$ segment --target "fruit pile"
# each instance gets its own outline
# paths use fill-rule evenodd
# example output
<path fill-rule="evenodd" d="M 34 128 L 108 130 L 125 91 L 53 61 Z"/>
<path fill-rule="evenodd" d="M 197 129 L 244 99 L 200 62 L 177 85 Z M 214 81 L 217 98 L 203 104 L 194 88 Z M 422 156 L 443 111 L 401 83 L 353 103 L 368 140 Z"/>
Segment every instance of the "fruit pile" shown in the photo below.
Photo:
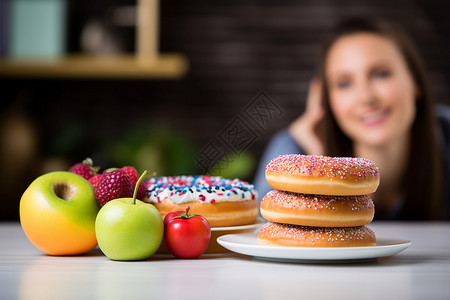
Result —
<path fill-rule="evenodd" d="M 23 194 L 20 203 L 20 222 L 27 237 L 37 248 L 49 255 L 79 255 L 90 251 L 98 245 L 101 251 L 112 260 L 143 260 L 154 254 L 159 248 L 164 239 L 170 242 L 171 252 L 178 258 L 195 258 L 204 253 L 210 240 L 211 230 L 207 221 L 201 216 L 189 214 L 188 210 L 184 212 L 175 212 L 163 221 L 161 214 L 153 205 L 142 201 L 145 197 L 145 185 L 143 181 L 148 173 L 146 170 L 140 177 L 134 167 L 111 168 L 99 173 L 99 168 L 93 166 L 92 160 L 88 158 L 81 163 L 77 163 L 67 171 L 56 171 L 42 175 L 33 181 Z"/>

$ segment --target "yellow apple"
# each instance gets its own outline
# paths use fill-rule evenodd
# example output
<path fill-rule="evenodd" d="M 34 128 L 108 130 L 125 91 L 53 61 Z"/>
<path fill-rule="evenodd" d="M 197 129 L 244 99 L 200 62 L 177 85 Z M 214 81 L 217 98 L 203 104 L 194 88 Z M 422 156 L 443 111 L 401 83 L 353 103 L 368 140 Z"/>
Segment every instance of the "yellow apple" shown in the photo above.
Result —
<path fill-rule="evenodd" d="M 20 219 L 21 225 L 28 239 L 40 250 L 49 255 L 76 255 L 86 253 L 97 246 L 95 231 L 95 219 L 100 208 L 95 198 L 94 189 L 86 179 L 74 173 L 62 171 L 57 171 L 42 175 L 33 181 L 23 194 L 20 203 Z"/>

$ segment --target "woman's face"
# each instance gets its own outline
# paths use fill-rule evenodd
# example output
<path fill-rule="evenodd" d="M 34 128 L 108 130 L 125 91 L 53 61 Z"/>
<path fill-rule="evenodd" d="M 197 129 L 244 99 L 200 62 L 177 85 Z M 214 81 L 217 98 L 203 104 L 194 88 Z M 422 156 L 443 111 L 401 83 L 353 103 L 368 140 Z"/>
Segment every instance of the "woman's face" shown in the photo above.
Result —
<path fill-rule="evenodd" d="M 330 106 L 338 124 L 346 135 L 353 140 L 356 145 L 373 147 L 384 146 L 393 141 L 407 137 L 415 117 L 416 87 L 402 54 L 393 42 L 389 39 L 380 35 L 369 33 L 357 33 L 339 38 L 330 49 L 325 62 L 325 72 L 329 90 Z"/>

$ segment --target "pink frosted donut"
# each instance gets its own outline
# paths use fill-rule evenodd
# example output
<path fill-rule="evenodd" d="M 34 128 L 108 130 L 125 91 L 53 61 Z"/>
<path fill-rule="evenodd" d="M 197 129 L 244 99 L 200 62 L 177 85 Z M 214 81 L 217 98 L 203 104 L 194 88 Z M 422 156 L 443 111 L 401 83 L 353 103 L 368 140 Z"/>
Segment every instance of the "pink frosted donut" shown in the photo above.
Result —
<path fill-rule="evenodd" d="M 297 193 L 327 195 L 365 195 L 375 192 L 379 184 L 379 174 L 378 167 L 371 161 L 364 158 L 342 157 L 315 156 L 309 155 L 282 155 L 275 158 L 267 165 L 265 174 L 267 182 L 272 188 L 284 191 L 288 191 Z"/>
<path fill-rule="evenodd" d="M 331 227 L 309 227 L 269 222 L 261 227 L 257 237 L 258 244 L 262 245 L 277 246 L 300 247 L 363 247 L 376 245 L 376 237 L 374 232 L 366 226 L 348 227 L 335 228 Z"/>
<path fill-rule="evenodd" d="M 261 215 L 266 219 L 273 222 L 297 225 L 328 227 L 350 227 L 366 225 L 370 223 L 374 216 L 374 206 L 372 201 L 368 195 L 348 196 L 336 196 L 324 195 L 302 194 L 289 192 L 285 192 L 277 190 L 273 190 L 265 195 L 260 204 Z"/>

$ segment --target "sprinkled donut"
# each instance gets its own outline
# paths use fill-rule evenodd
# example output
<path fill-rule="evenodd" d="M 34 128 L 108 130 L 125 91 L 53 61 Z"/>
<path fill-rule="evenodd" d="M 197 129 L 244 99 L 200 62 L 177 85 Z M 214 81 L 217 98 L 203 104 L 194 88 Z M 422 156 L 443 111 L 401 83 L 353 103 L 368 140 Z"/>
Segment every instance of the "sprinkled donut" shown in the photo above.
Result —
<path fill-rule="evenodd" d="M 268 220 L 274 222 L 297 225 L 325 227 L 351 227 L 365 225 L 370 223 L 374 216 L 374 207 L 373 202 L 370 197 L 366 195 L 356 196 L 335 196 L 323 195 L 303 194 L 273 190 L 264 196 L 260 204 L 261 215 Z"/>
<path fill-rule="evenodd" d="M 218 176 L 186 176 L 154 177 L 146 181 L 146 193 L 148 197 L 148 201 L 153 204 L 159 210 L 163 217 L 170 212 L 179 210 L 184 211 L 188 205 L 192 214 L 199 214 L 205 217 L 212 227 L 244 225 L 255 223 L 258 214 L 257 191 L 253 185 L 237 179 L 232 180 L 223 178 Z"/>
<path fill-rule="evenodd" d="M 308 194 L 333 195 L 365 195 L 375 192 L 379 184 L 379 172 L 377 167 L 372 161 L 363 158 L 343 157 L 335 157 L 304 155 L 282 155 L 275 158 L 267 165 L 265 174 L 267 182 L 272 188 L 285 191 Z"/>
<path fill-rule="evenodd" d="M 350 227 L 311 227 L 268 222 L 262 226 L 257 237 L 258 244 L 263 245 L 278 246 L 301 247 L 354 247 L 375 246 L 376 242 L 376 237 L 373 231 L 366 226 Z"/>

